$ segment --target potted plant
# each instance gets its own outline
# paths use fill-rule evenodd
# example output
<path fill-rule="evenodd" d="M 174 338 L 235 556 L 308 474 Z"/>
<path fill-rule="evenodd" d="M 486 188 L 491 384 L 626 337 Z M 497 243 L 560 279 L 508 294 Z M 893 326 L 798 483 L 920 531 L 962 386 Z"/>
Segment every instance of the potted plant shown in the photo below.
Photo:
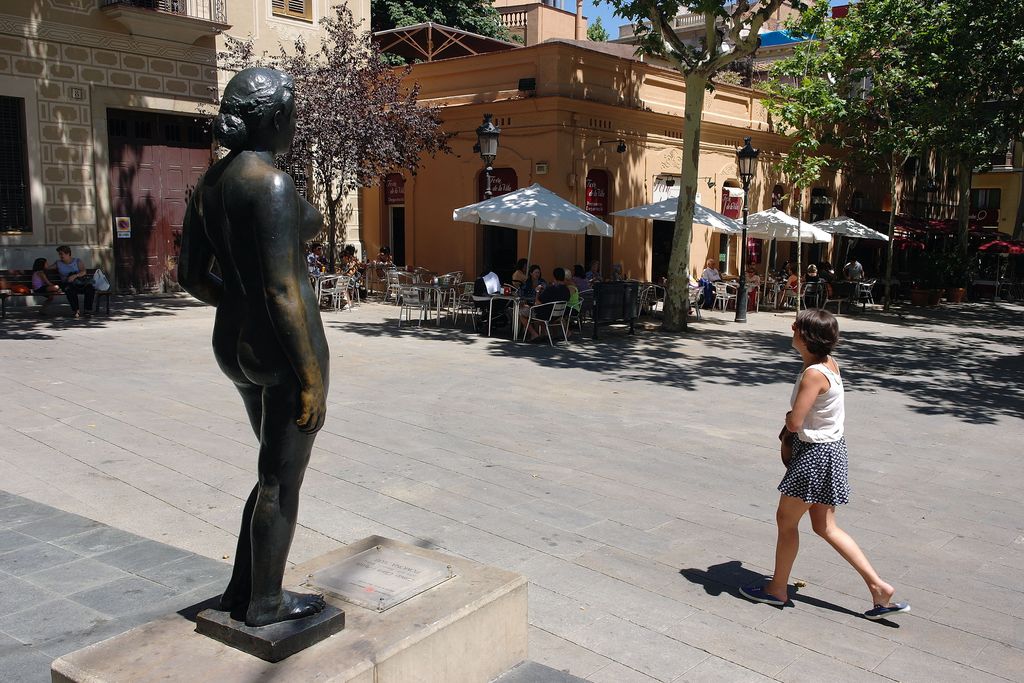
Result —
<path fill-rule="evenodd" d="M 962 303 L 966 296 L 967 287 L 971 278 L 971 263 L 969 259 L 965 258 L 959 249 L 955 246 L 946 250 L 942 256 L 941 269 L 946 298 L 949 303 Z"/>

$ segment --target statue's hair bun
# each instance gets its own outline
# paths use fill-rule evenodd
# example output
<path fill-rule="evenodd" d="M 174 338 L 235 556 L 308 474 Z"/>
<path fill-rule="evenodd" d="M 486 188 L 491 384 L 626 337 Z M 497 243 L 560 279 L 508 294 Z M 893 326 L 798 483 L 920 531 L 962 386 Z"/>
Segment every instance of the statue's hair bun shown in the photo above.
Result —
<path fill-rule="evenodd" d="M 214 134 L 217 140 L 225 147 L 232 150 L 237 150 L 244 147 L 248 138 L 248 131 L 245 122 L 239 117 L 233 114 L 221 112 L 215 119 L 214 130 Z"/>

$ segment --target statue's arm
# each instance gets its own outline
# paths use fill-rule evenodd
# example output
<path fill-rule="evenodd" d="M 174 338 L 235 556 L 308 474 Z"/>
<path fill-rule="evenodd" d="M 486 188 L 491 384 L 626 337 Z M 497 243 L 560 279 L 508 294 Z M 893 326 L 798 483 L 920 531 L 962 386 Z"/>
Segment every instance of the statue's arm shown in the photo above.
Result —
<path fill-rule="evenodd" d="M 178 280 L 180 285 L 194 297 L 205 303 L 216 307 L 220 302 L 223 289 L 222 280 L 212 272 L 216 259 L 205 230 L 205 226 L 198 205 L 202 180 L 193 192 L 187 206 L 183 222 L 181 249 L 178 265 Z"/>
<path fill-rule="evenodd" d="M 309 302 L 302 295 L 299 277 L 305 277 L 304 261 L 298 232 L 300 221 L 307 218 L 305 208 L 297 194 L 292 179 L 285 174 L 275 174 L 263 191 L 256 193 L 252 208 L 253 233 L 260 264 L 260 272 L 268 313 L 276 335 L 300 383 L 301 412 L 296 421 L 303 431 L 315 432 L 323 425 L 326 409 L 326 397 L 321 366 L 312 344 L 306 307 Z"/>

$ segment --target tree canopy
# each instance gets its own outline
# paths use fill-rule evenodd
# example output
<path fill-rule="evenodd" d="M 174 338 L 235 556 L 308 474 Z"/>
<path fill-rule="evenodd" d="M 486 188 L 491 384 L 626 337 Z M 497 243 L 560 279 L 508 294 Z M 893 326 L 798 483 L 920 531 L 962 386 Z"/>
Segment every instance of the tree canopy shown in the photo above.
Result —
<path fill-rule="evenodd" d="M 373 32 L 428 22 L 433 22 L 485 36 L 502 40 L 513 41 L 515 37 L 502 25 L 500 15 L 493 5 L 492 0 L 371 0 L 371 28 Z"/>
<path fill-rule="evenodd" d="M 664 313 L 664 328 L 669 331 L 685 330 L 687 325 L 690 248 L 697 189 L 697 172 L 700 154 L 701 120 L 706 90 L 713 88 L 712 76 L 730 64 L 754 53 L 760 42 L 758 33 L 764 24 L 783 4 L 804 10 L 801 0 L 600 0 L 615 7 L 617 15 L 634 22 L 634 31 L 640 52 L 661 57 L 670 62 L 684 78 L 685 92 L 683 123 L 683 147 L 679 201 L 672 244 Z M 674 30 L 674 17 L 684 11 L 703 18 L 703 36 L 696 44 L 684 42 Z"/>
<path fill-rule="evenodd" d="M 599 15 L 595 20 L 595 21 L 589 24 L 587 30 L 587 38 L 592 41 L 597 42 L 604 42 L 609 39 L 609 35 L 606 29 L 603 25 L 602 19 Z"/>
<path fill-rule="evenodd" d="M 825 0 L 819 0 L 818 11 L 809 12 L 795 29 L 813 36 L 821 41 L 806 44 L 819 53 L 812 59 L 803 59 L 802 47 L 790 58 L 779 62 L 773 71 L 778 80 L 770 87 L 769 107 L 782 118 L 798 110 L 807 118 L 806 130 L 794 134 L 805 139 L 819 131 L 827 132 L 833 141 L 847 149 L 847 162 L 866 170 L 887 172 L 893 209 L 890 213 L 890 238 L 899 203 L 896 198 L 898 177 L 909 158 L 937 153 L 953 162 L 957 167 L 961 251 L 966 253 L 971 176 L 975 169 L 984 167 L 990 155 L 1024 130 L 1024 102 L 1019 95 L 1024 89 L 1024 13 L 992 0 L 947 0 L 925 3 L 915 0 L 863 0 L 853 5 L 845 19 L 827 20 Z M 804 68 L 804 78 L 793 78 Z"/>
<path fill-rule="evenodd" d="M 359 187 L 376 185 L 387 172 L 417 170 L 423 155 L 449 151 L 437 108 L 418 104 L 419 87 L 402 83 L 407 73 L 387 66 L 372 40 L 370 33 L 358 27 L 346 5 L 336 5 L 333 15 L 320 20 L 325 36 L 317 49 L 311 51 L 300 37 L 290 46 L 280 45 L 278 54 L 255 54 L 252 41 L 228 37 L 227 50 L 217 56 L 225 69 L 235 71 L 251 66 L 270 66 L 290 74 L 295 80 L 296 131 L 291 151 L 278 161 L 282 168 L 300 173 L 310 171 L 326 212 L 325 228 L 332 267 L 339 237 L 340 212 L 345 195 Z"/>

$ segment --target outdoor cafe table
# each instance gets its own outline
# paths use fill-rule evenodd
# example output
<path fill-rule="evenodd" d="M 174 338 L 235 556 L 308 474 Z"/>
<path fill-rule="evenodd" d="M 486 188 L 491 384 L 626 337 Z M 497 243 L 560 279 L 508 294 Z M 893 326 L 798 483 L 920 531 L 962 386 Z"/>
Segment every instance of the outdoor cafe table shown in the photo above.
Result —
<path fill-rule="evenodd" d="M 488 337 L 490 337 L 492 330 L 493 310 L 494 302 L 498 300 L 510 302 L 514 308 L 512 324 L 513 332 L 512 337 L 514 341 L 518 340 L 519 320 L 519 304 L 523 297 L 513 294 L 495 294 L 490 296 L 488 315 Z"/>
<path fill-rule="evenodd" d="M 440 327 L 441 312 L 442 304 L 449 294 L 454 294 L 459 285 L 457 284 L 415 283 L 403 286 L 420 290 L 422 294 L 428 297 L 432 297 L 436 307 L 436 325 Z"/>

